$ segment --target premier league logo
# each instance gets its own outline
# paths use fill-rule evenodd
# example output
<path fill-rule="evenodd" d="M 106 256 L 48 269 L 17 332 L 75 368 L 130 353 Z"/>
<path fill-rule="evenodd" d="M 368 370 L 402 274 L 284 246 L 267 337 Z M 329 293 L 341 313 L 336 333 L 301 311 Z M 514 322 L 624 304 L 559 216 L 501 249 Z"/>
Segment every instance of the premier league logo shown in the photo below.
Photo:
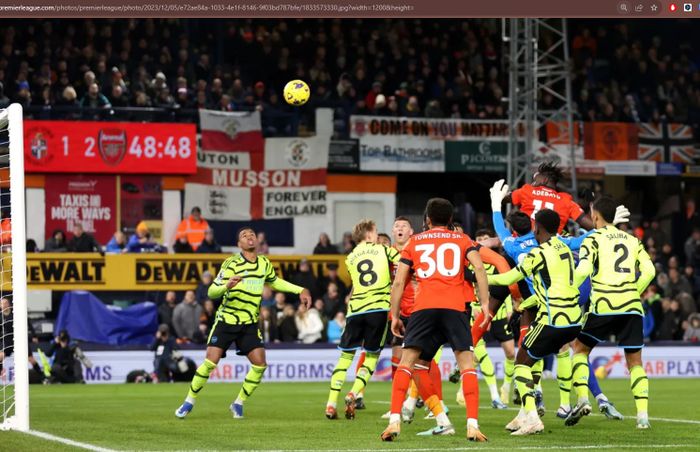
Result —
<path fill-rule="evenodd" d="M 127 144 L 127 135 L 125 130 L 119 129 L 101 129 L 98 138 L 99 153 L 105 163 L 110 166 L 117 166 L 123 159 L 125 157 Z"/>

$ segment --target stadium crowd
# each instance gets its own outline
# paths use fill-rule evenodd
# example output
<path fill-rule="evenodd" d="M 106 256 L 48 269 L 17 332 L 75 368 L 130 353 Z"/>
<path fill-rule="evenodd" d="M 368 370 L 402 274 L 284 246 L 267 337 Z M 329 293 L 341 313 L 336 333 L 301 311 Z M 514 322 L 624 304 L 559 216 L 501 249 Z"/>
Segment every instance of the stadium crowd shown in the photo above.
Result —
<path fill-rule="evenodd" d="M 196 109 L 205 108 L 233 111 L 261 110 L 266 135 L 295 133 L 298 121 L 310 125 L 315 107 L 334 107 L 338 134 L 347 134 L 347 120 L 351 114 L 468 118 L 506 118 L 507 75 L 502 55 L 501 25 L 499 20 L 378 20 L 332 21 L 298 20 L 281 21 L 130 20 L 123 27 L 114 20 L 28 20 L 24 26 L 4 22 L 0 28 L 0 107 L 18 101 L 36 118 L 68 118 L 197 121 Z M 570 21 L 570 44 L 573 60 L 575 102 L 578 116 L 584 120 L 645 121 L 665 119 L 700 124 L 700 72 L 691 34 L 678 33 L 675 24 L 656 24 L 652 35 L 643 21 L 606 24 Z M 313 89 L 308 108 L 294 110 L 281 101 L 281 88 L 294 77 L 306 80 Z M 542 101 L 545 105 L 555 100 L 544 92 Z M 158 107 L 158 112 L 139 109 Z"/>

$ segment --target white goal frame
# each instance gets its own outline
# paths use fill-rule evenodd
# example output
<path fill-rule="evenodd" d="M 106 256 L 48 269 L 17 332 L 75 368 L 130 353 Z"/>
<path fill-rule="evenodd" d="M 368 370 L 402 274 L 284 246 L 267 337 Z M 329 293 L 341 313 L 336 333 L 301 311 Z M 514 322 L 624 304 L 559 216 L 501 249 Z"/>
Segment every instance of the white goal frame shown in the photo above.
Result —
<path fill-rule="evenodd" d="M 0 114 L 7 117 L 8 123 L 9 145 L 10 201 L 12 244 L 12 291 L 14 342 L 14 415 L 8 417 L 0 428 L 24 431 L 29 431 L 29 412 L 28 351 L 28 322 L 27 299 L 26 258 L 26 230 L 25 187 L 23 129 L 23 112 L 20 104 L 12 104 Z"/>

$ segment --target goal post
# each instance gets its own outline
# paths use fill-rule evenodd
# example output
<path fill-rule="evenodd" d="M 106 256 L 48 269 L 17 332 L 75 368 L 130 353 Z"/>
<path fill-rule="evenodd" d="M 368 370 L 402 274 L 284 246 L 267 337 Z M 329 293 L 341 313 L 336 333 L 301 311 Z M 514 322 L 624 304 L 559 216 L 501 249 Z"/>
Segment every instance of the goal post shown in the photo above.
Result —
<path fill-rule="evenodd" d="M 5 129 L 3 148 L 0 158 L 0 166 L 9 170 L 9 205 L 7 207 L 7 196 L 2 196 L 1 208 L 5 211 L 9 207 L 10 217 L 11 248 L 4 243 L 0 248 L 0 256 L 2 267 L 0 274 L 1 281 L 0 292 L 3 297 L 11 295 L 7 288 L 11 286 L 12 325 L 7 325 L 6 329 L 12 328 L 13 344 L 5 344 L 5 337 L 9 338 L 8 331 L 3 331 L 2 348 L 7 350 L 11 345 L 14 350 L 11 358 L 14 363 L 13 369 L 6 369 L 2 381 L 3 410 L 0 425 L 3 429 L 10 429 L 24 431 L 29 430 L 28 331 L 26 264 L 26 226 L 23 130 L 23 112 L 20 104 L 12 104 L 7 109 L 0 111 L 0 130 Z M 4 237 L 7 232 L 3 227 L 2 233 Z M 7 187 L 7 181 L 3 181 L 3 186 Z M 3 179 L 7 173 L 3 171 Z M 5 356 L 5 363 L 9 359 Z"/>

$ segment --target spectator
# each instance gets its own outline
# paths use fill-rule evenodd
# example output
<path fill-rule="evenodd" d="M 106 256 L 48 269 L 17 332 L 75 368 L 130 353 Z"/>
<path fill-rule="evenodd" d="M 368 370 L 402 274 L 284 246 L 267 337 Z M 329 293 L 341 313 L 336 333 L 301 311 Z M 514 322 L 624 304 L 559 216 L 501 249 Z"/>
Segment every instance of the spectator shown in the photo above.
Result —
<path fill-rule="evenodd" d="M 299 335 L 295 320 L 295 311 L 293 305 L 286 304 L 283 309 L 281 317 L 278 323 L 278 337 L 281 342 L 296 342 Z"/>
<path fill-rule="evenodd" d="M 344 233 L 340 249 L 340 254 L 345 254 L 345 255 L 349 254 L 353 250 L 356 245 L 352 238 L 352 234 L 348 232 Z"/>
<path fill-rule="evenodd" d="M 173 246 L 173 252 L 177 254 L 182 253 L 194 253 L 193 247 L 188 241 L 186 236 L 178 233 L 175 244 Z"/>
<path fill-rule="evenodd" d="M 326 295 L 329 283 L 333 283 L 337 286 L 339 297 L 343 300 L 348 293 L 348 289 L 344 281 L 339 277 L 338 270 L 338 264 L 334 263 L 329 263 L 327 266 L 327 275 L 320 278 L 319 282 L 321 291 Z"/>
<path fill-rule="evenodd" d="M 73 238 L 68 243 L 68 250 L 75 252 L 102 252 L 101 246 L 97 242 L 93 236 L 85 232 L 82 225 L 80 223 L 76 223 L 73 228 Z"/>
<path fill-rule="evenodd" d="M 213 326 L 215 322 L 216 314 L 215 303 L 211 300 L 208 299 L 203 302 L 203 308 L 202 313 L 200 317 L 199 324 L 199 331 L 202 341 L 207 338 L 212 330 Z"/>
<path fill-rule="evenodd" d="M 644 242 L 645 242 L 650 238 L 652 238 L 654 242 L 654 246 L 658 249 L 664 245 L 669 243 L 665 232 L 661 229 L 660 224 L 658 220 L 652 220 L 650 227 L 645 231 Z"/>
<path fill-rule="evenodd" d="M 26 243 L 26 252 L 29 253 L 38 253 L 41 251 L 38 246 L 35 240 L 33 239 L 28 239 Z"/>
<path fill-rule="evenodd" d="M 264 343 L 278 342 L 277 333 L 277 324 L 276 320 L 273 316 L 271 309 L 268 307 L 263 306 L 260 310 L 259 326 L 263 339 Z"/>
<path fill-rule="evenodd" d="M 0 210 L 0 245 L 4 246 L 8 246 L 12 244 L 12 234 L 11 219 L 9 213 L 6 208 L 5 209 Z"/>
<path fill-rule="evenodd" d="M 658 331 L 657 340 L 675 340 L 680 339 L 681 333 L 681 320 L 680 303 L 676 300 L 663 299 L 662 306 L 664 312 L 663 319 Z"/>
<path fill-rule="evenodd" d="M 127 251 L 131 253 L 150 252 L 156 252 L 160 251 L 160 247 L 158 244 L 151 240 L 151 235 L 146 224 L 142 221 L 137 225 L 135 234 L 131 236 L 127 244 Z"/>
<path fill-rule="evenodd" d="M 123 89 L 121 85 L 114 85 L 112 88 L 111 95 L 109 101 L 113 107 L 129 107 L 129 102 L 128 95 L 124 94 Z"/>
<path fill-rule="evenodd" d="M 668 272 L 668 282 L 664 288 L 664 293 L 665 297 L 672 298 L 676 298 L 680 293 L 692 294 L 692 287 L 689 282 L 684 276 L 680 274 L 679 270 L 675 268 L 671 268 Z"/>
<path fill-rule="evenodd" d="M 268 243 L 266 239 L 266 235 L 264 231 L 261 231 L 257 233 L 257 238 L 258 244 L 257 251 L 256 249 L 257 254 L 266 255 L 270 254 L 269 253 L 269 247 Z"/>
<path fill-rule="evenodd" d="M 700 342 L 700 314 L 694 313 L 689 316 L 687 321 L 684 323 L 686 327 L 684 333 L 683 337 L 683 341 L 696 343 Z"/>
<path fill-rule="evenodd" d="M 686 260 L 686 265 L 691 266 L 696 268 L 700 268 L 700 228 L 693 228 L 691 235 L 684 244 L 684 249 Z"/>
<path fill-rule="evenodd" d="M 337 254 L 338 250 L 335 246 L 331 244 L 329 236 L 325 232 L 319 235 L 319 240 L 313 251 L 313 254 Z"/>
<path fill-rule="evenodd" d="M 328 323 L 327 332 L 328 341 L 332 343 L 339 343 L 344 329 L 346 324 L 345 314 L 342 312 L 337 312 L 333 319 Z"/>
<path fill-rule="evenodd" d="M 126 235 L 120 231 L 116 231 L 114 235 L 111 240 L 107 243 L 105 251 L 107 253 L 113 253 L 117 254 L 124 253 L 128 251 L 126 239 Z"/>
<path fill-rule="evenodd" d="M 286 294 L 282 292 L 277 292 L 274 296 L 274 304 L 271 311 L 278 324 L 282 319 L 285 307 L 288 305 L 286 298 Z"/>
<path fill-rule="evenodd" d="M 686 266 L 684 270 L 684 274 L 685 278 L 689 281 L 692 289 L 692 293 L 691 293 L 693 297 L 699 300 L 698 303 L 700 302 L 700 266 L 697 271 L 691 266 Z"/>
<path fill-rule="evenodd" d="M 298 338 L 302 344 L 311 344 L 320 341 L 324 327 L 318 311 L 314 308 L 308 308 L 303 303 L 299 305 L 295 318 L 295 324 L 298 331 Z"/>
<path fill-rule="evenodd" d="M 30 90 L 30 84 L 26 81 L 21 81 L 18 85 L 18 90 L 17 95 L 14 102 L 21 104 L 24 109 L 28 109 L 32 102 L 32 98 Z"/>
<path fill-rule="evenodd" d="M 202 307 L 196 301 L 195 294 L 193 290 L 188 290 L 185 294 L 183 301 L 176 306 L 173 312 L 173 321 L 174 330 L 178 337 L 183 342 L 194 342 L 199 329 L 199 320 L 202 313 Z"/>
<path fill-rule="evenodd" d="M 0 83 L 0 108 L 3 109 L 7 108 L 10 104 L 11 102 L 9 98 L 5 95 L 4 86 L 4 85 L 1 80 Z"/>
<path fill-rule="evenodd" d="M 178 226 L 177 231 L 177 237 L 185 236 L 185 241 L 191 245 L 192 249 L 196 251 L 204 239 L 206 230 L 210 229 L 209 225 L 206 220 L 202 218 L 200 208 L 195 206 L 191 209 L 191 213 L 189 217 L 182 220 Z"/>
<path fill-rule="evenodd" d="M 60 228 L 53 231 L 51 238 L 46 241 L 44 251 L 57 253 L 58 252 L 68 252 L 68 245 L 67 245 L 64 232 Z"/>
<path fill-rule="evenodd" d="M 321 298 L 320 297 L 318 282 L 316 278 L 311 271 L 311 266 L 306 258 L 302 258 L 299 262 L 297 271 L 291 278 L 291 282 L 295 284 L 308 289 L 311 293 L 313 299 Z"/>
<path fill-rule="evenodd" d="M 326 317 L 330 319 L 334 318 L 337 313 L 345 311 L 344 301 L 344 297 L 341 296 L 339 292 L 338 285 L 334 282 L 330 282 L 327 287 L 327 290 L 323 297 L 324 307 L 323 313 Z"/>
<path fill-rule="evenodd" d="M 213 281 L 213 277 L 211 273 L 207 270 L 202 273 L 200 281 L 195 291 L 195 297 L 198 303 L 202 303 L 209 299 L 208 294 L 208 290 Z"/>
<path fill-rule="evenodd" d="M 261 305 L 263 307 L 271 307 L 275 305 L 275 298 L 274 294 L 272 290 L 269 286 L 265 285 L 263 288 L 262 294 Z"/>
<path fill-rule="evenodd" d="M 221 253 L 222 251 L 221 246 L 216 242 L 213 229 L 210 228 L 205 231 L 204 238 L 202 242 L 195 252 L 199 253 Z"/>
<path fill-rule="evenodd" d="M 99 87 L 97 83 L 90 83 L 88 91 L 82 99 L 80 105 L 84 108 L 111 108 L 111 104 L 107 98 L 101 93 Z"/>
<path fill-rule="evenodd" d="M 168 291 L 165 296 L 165 301 L 158 308 L 158 320 L 159 324 L 165 324 L 169 326 L 170 330 L 174 332 L 173 319 L 174 310 L 177 304 L 176 295 L 175 291 Z"/>

